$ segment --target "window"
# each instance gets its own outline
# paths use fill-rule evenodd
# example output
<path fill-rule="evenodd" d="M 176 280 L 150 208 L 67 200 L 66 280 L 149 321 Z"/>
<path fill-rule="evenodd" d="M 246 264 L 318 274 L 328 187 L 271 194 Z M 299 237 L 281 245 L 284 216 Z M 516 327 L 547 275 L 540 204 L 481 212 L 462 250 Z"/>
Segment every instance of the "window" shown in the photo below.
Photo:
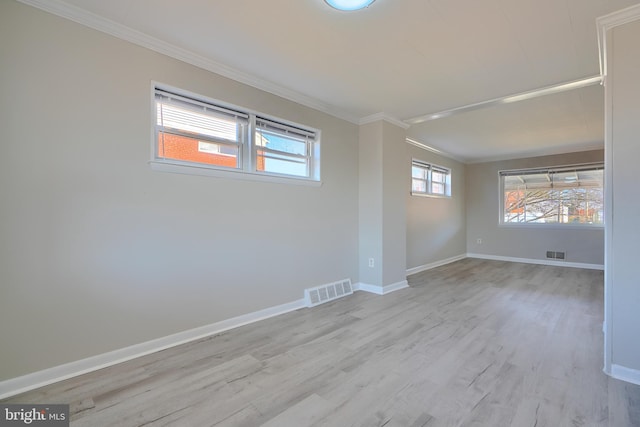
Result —
<path fill-rule="evenodd" d="M 439 166 L 428 164 L 418 160 L 412 160 L 412 195 L 419 195 L 440 196 L 451 197 L 451 170 Z"/>
<path fill-rule="evenodd" d="M 297 128 L 270 121 L 262 118 L 256 118 L 255 147 L 258 170 L 273 173 L 307 177 L 311 174 L 309 169 L 312 164 L 312 151 L 313 141 L 315 137 L 314 133 Z"/>
<path fill-rule="evenodd" d="M 152 163 L 166 164 L 183 168 L 179 171 L 187 173 L 198 173 L 202 170 L 241 172 L 248 175 L 293 178 L 319 181 L 319 135 L 318 131 L 234 107 L 229 107 L 210 101 L 176 93 L 155 87 L 155 109 L 153 155 Z"/>
<path fill-rule="evenodd" d="M 591 164 L 589 165 L 578 165 L 567 167 L 504 171 L 500 171 L 501 192 L 502 196 L 501 207 L 501 223 L 506 224 L 518 223 L 537 224 L 559 224 L 592 225 L 602 226 L 604 222 L 603 178 L 604 168 L 602 164 Z"/>

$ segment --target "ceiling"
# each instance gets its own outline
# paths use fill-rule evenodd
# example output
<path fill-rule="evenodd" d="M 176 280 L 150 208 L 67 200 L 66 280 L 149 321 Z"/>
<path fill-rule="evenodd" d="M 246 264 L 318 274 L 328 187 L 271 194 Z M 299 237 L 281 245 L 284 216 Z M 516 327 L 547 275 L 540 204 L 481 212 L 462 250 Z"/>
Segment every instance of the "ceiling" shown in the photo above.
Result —
<path fill-rule="evenodd" d="M 357 12 L 338 12 L 319 0 L 183 0 L 179 2 L 166 0 L 20 0 L 44 9 L 54 7 L 76 20 L 97 27 L 115 23 L 122 34 L 124 28 L 197 57 L 231 77 L 357 123 L 381 112 L 388 118 L 404 120 L 571 81 L 600 75 L 595 18 L 640 3 L 633 0 L 377 0 L 367 9 Z M 496 105 L 417 124 L 407 129 L 408 136 L 467 162 L 589 149 L 603 146 L 603 89 L 597 85 L 519 102 Z"/>

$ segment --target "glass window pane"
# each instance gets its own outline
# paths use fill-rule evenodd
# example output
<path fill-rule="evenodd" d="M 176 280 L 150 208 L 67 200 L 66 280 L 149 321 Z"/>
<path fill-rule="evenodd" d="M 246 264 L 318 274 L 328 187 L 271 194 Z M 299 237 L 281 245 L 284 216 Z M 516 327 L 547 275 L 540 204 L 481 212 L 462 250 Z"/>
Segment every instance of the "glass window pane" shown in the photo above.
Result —
<path fill-rule="evenodd" d="M 559 202 L 557 192 L 553 190 L 539 189 L 525 191 L 524 218 L 524 222 L 547 223 L 555 223 L 562 222 L 566 215 L 566 207 Z"/>
<path fill-rule="evenodd" d="M 272 150 L 281 151 L 285 153 L 294 154 L 304 156 L 308 156 L 308 141 L 299 139 L 286 137 L 275 133 L 263 131 L 256 131 L 256 146 L 266 147 Z"/>
<path fill-rule="evenodd" d="M 442 173 L 443 172 L 432 171 L 432 181 L 440 183 L 444 183 L 446 179 L 446 174 Z"/>
<path fill-rule="evenodd" d="M 425 180 L 417 179 L 412 179 L 412 191 L 417 192 L 426 192 L 426 182 Z"/>
<path fill-rule="evenodd" d="M 443 195 L 445 192 L 445 188 L 444 184 L 435 182 L 432 182 L 432 193 L 435 194 Z"/>
<path fill-rule="evenodd" d="M 548 171 L 502 177 L 504 193 L 504 207 L 503 222 L 509 222 L 577 224 L 603 224 L 604 218 L 603 179 L 603 169 L 600 167 L 595 169 Z"/>
<path fill-rule="evenodd" d="M 257 163 L 256 168 L 259 171 L 281 174 L 299 176 L 303 177 L 308 176 L 308 165 L 306 159 L 287 155 L 267 152 L 259 149 L 256 154 Z"/>
<path fill-rule="evenodd" d="M 287 136 L 274 132 L 259 130 L 255 131 L 255 145 L 258 147 L 264 147 L 269 149 L 256 151 L 256 170 L 265 172 L 305 177 L 309 176 L 309 161 L 310 141 L 296 136 Z"/>
<path fill-rule="evenodd" d="M 524 190 L 513 190 L 511 191 L 505 191 L 504 198 L 504 222 L 524 222 Z"/>
<path fill-rule="evenodd" d="M 426 169 L 421 167 L 413 166 L 412 169 L 412 177 L 415 178 L 422 179 L 426 179 L 427 170 Z"/>
<path fill-rule="evenodd" d="M 548 190 L 538 189 L 522 191 L 505 191 L 505 222 L 569 223 L 590 224 L 602 224 L 604 215 L 602 194 L 602 190 L 571 188 L 573 189 Z"/>
<path fill-rule="evenodd" d="M 237 145 L 213 143 L 201 141 L 196 138 L 192 138 L 180 135 L 176 135 L 164 132 L 159 132 L 157 152 L 158 158 L 169 159 L 233 168 L 238 168 L 239 148 Z"/>

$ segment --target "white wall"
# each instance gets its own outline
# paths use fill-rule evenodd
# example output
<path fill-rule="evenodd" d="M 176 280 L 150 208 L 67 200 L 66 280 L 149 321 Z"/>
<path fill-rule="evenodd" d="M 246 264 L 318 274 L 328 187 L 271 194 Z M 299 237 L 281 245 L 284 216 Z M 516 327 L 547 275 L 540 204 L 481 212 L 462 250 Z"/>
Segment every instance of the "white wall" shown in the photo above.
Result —
<path fill-rule="evenodd" d="M 451 169 L 451 177 L 452 193 L 450 198 L 440 198 L 416 196 L 410 194 L 410 181 L 405 191 L 407 208 L 407 227 L 406 231 L 407 247 L 407 269 L 416 268 L 466 254 L 465 185 L 465 165 L 459 162 L 407 143 L 407 157 L 405 161 L 409 169 L 412 158 Z"/>
<path fill-rule="evenodd" d="M 406 278 L 406 246 L 407 212 L 405 193 L 410 184 L 410 165 L 406 165 L 406 151 L 407 147 L 405 130 L 391 123 L 383 122 L 383 182 L 382 186 L 383 200 L 383 282 L 385 286 L 404 282 Z"/>
<path fill-rule="evenodd" d="M 473 164 L 467 165 L 466 182 L 466 190 L 467 252 L 475 254 L 529 259 L 534 260 L 546 260 L 546 251 L 565 251 L 567 262 L 591 264 L 600 266 L 604 264 L 604 228 L 577 229 L 573 228 L 533 228 L 499 226 L 500 205 L 499 182 L 499 170 L 555 166 L 603 161 L 604 150 L 596 150 L 584 152 Z M 476 239 L 482 239 L 482 243 L 478 244 Z"/>
<path fill-rule="evenodd" d="M 360 279 L 362 284 L 376 286 L 381 293 L 384 286 L 404 284 L 406 277 L 406 206 L 404 194 L 409 184 L 410 170 L 405 161 L 406 157 L 405 129 L 385 121 L 380 120 L 360 126 L 359 143 L 360 150 L 359 169 L 359 230 L 360 236 L 359 257 Z M 373 267 L 368 264 L 371 258 L 374 263 Z"/>
<path fill-rule="evenodd" d="M 10 0 L 0 2 L 0 127 L 3 131 L 0 160 L 0 327 L 1 347 L 0 380 L 6 379 L 302 298 L 303 289 L 345 278 L 358 281 L 358 130 L 357 126 Z M 151 80 L 170 85 L 322 130 L 322 187 L 314 187 L 181 175 L 151 171 L 147 163 L 150 158 Z"/>
<path fill-rule="evenodd" d="M 608 99 L 607 115 L 607 127 L 610 132 L 607 143 L 607 166 L 611 183 L 609 187 L 611 197 L 608 206 L 610 223 L 607 228 L 607 256 L 605 301 L 606 335 L 605 370 L 617 377 L 640 384 L 640 281 L 638 277 L 638 244 L 640 240 L 640 200 L 638 196 L 638 160 L 640 156 L 640 47 L 640 8 L 636 20 L 614 28 L 609 34 L 609 67 L 606 85 L 606 95 Z"/>
<path fill-rule="evenodd" d="M 382 273 L 383 241 L 382 233 L 383 215 L 383 197 L 382 188 L 383 178 L 382 163 L 383 135 L 382 131 L 383 121 L 378 121 L 360 126 L 359 135 L 359 262 L 359 277 L 361 282 L 377 286 L 383 286 Z M 372 257 L 374 261 L 374 266 L 369 268 L 368 261 Z"/>

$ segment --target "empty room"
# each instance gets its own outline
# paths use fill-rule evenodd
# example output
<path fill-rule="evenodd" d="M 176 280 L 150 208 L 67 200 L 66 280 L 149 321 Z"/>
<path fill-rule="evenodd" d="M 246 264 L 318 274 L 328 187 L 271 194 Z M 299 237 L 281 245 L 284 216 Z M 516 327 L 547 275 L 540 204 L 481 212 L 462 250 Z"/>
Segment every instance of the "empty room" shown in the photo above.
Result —
<path fill-rule="evenodd" d="M 1 0 L 0 5 L 0 295 L 0 426 L 384 426 L 388 427 L 455 426 L 640 426 L 640 282 L 637 275 L 640 201 L 636 177 L 640 143 L 640 2 L 631 0 L 224 0 L 165 2 L 146 0 Z"/>

